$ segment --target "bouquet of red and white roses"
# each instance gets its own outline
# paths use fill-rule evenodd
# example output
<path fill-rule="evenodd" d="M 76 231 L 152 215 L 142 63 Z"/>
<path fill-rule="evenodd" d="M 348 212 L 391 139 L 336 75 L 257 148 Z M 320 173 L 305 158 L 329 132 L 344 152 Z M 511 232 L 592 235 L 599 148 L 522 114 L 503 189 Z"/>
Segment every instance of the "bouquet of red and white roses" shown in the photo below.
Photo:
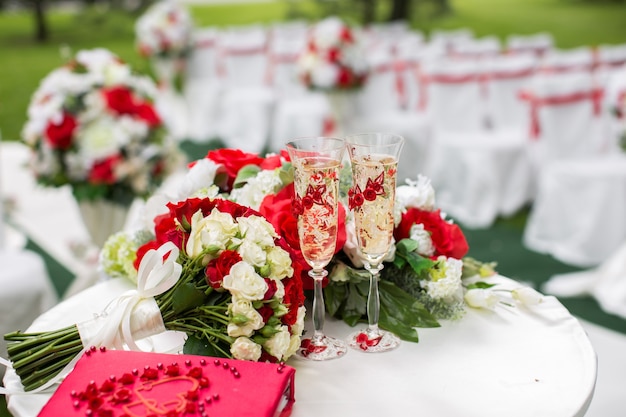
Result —
<path fill-rule="evenodd" d="M 44 78 L 33 96 L 28 109 L 28 120 L 22 131 L 22 139 L 33 151 L 30 166 L 39 184 L 56 187 L 70 185 L 77 200 L 106 200 L 126 206 L 136 197 L 145 197 L 152 194 L 179 161 L 177 149 L 169 140 L 160 116 L 155 109 L 154 102 L 157 92 L 156 85 L 149 77 L 134 74 L 130 66 L 106 49 L 81 50 L 68 64 L 54 70 Z"/>
<path fill-rule="evenodd" d="M 183 352 L 256 361 L 284 361 L 299 349 L 305 313 L 301 274 L 293 250 L 268 221 L 256 211 L 224 199 L 189 198 L 166 204 L 165 211 L 153 218 L 153 229 L 118 233 L 109 238 L 102 253 L 104 271 L 112 275 L 135 280 L 138 288 L 121 295 L 96 319 L 55 331 L 32 334 L 16 332 L 5 335 L 12 364 L 27 391 L 41 386 L 53 379 L 85 349 L 94 346 L 138 350 L 136 340 L 168 330 L 184 332 L 187 336 Z"/>
<path fill-rule="evenodd" d="M 337 17 L 329 17 L 315 24 L 310 31 L 306 48 L 299 57 L 298 64 L 298 73 L 301 80 L 308 88 L 326 91 L 347 90 L 361 87 L 365 82 L 368 72 L 368 66 L 359 33 Z"/>

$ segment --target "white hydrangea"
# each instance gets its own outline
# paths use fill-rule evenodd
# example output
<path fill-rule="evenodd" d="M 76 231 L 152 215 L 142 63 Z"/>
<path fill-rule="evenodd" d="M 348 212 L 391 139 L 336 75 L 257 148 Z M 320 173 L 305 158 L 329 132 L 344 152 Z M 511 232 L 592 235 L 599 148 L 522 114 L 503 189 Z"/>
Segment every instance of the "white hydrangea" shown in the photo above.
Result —
<path fill-rule="evenodd" d="M 233 201 L 256 210 L 258 210 L 264 198 L 269 194 L 276 192 L 282 185 L 282 181 L 279 175 L 279 170 L 262 170 L 254 177 L 249 179 L 246 184 L 231 191 L 230 198 Z"/>
<path fill-rule="evenodd" d="M 221 166 L 221 164 L 217 164 L 207 158 L 203 158 L 195 163 L 188 171 L 184 177 L 178 191 L 178 197 L 183 200 L 195 195 L 203 190 L 207 190 L 214 186 L 215 177 L 218 170 Z"/>
<path fill-rule="evenodd" d="M 396 206 L 398 206 L 404 211 L 409 207 L 413 207 L 428 211 L 434 210 L 435 206 L 435 192 L 428 177 L 421 175 L 418 175 L 417 180 L 406 179 L 407 184 L 398 186 L 396 190 Z"/>
<path fill-rule="evenodd" d="M 462 261 L 457 259 L 440 256 L 437 261 L 437 267 L 431 269 L 429 273 L 431 279 L 427 280 L 421 280 L 420 284 L 426 291 L 431 298 L 436 299 L 448 300 L 461 299 L 463 296 L 463 287 L 461 278 L 462 274 Z"/>
<path fill-rule="evenodd" d="M 424 225 L 420 223 L 421 224 L 413 224 L 410 229 L 409 238 L 417 242 L 419 247 L 415 250 L 418 254 L 423 256 L 428 257 L 432 256 L 435 252 L 435 248 L 432 241 L 430 232 L 424 229 Z"/>

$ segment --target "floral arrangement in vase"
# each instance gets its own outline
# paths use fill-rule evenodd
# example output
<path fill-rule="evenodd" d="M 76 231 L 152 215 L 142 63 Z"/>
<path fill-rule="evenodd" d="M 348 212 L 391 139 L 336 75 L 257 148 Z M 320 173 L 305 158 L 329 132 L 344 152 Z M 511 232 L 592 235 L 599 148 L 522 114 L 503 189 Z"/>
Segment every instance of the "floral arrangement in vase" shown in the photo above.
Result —
<path fill-rule="evenodd" d="M 153 193 L 179 161 L 177 149 L 168 139 L 166 131 L 154 106 L 156 87 L 149 77 L 133 73 L 131 67 L 107 49 L 80 50 L 69 63 L 52 71 L 42 81 L 32 97 L 28 110 L 28 119 L 22 131 L 22 139 L 33 151 L 30 166 L 38 182 L 45 186 L 58 187 L 69 185 L 77 200 L 106 200 L 121 205 L 128 205 L 137 197 L 145 198 Z"/>
<path fill-rule="evenodd" d="M 307 88 L 324 91 L 351 90 L 361 87 L 366 80 L 368 73 L 368 66 L 359 33 L 337 17 L 329 17 L 320 21 L 311 27 L 305 49 L 298 58 L 298 75 Z"/>
<path fill-rule="evenodd" d="M 137 340 L 171 330 L 185 333 L 184 353 L 258 361 L 281 362 L 289 358 L 299 347 L 304 325 L 305 309 L 300 270 L 293 250 L 268 221 L 257 211 L 224 199 L 192 198 L 166 203 L 158 214 L 151 218 L 152 228 L 113 234 L 107 241 L 101 255 L 103 269 L 111 276 L 131 280 L 138 288 L 125 293 L 110 303 L 106 310 L 93 319 L 54 331 L 32 334 L 15 332 L 5 335 L 12 364 L 27 392 L 60 379 L 79 355 L 92 347 L 139 350 Z"/>
<path fill-rule="evenodd" d="M 22 130 L 22 140 L 33 151 L 29 164 L 38 184 L 48 187 L 70 186 L 93 242 L 99 247 L 108 236 L 122 227 L 125 221 L 127 209 L 135 198 L 145 198 L 152 194 L 181 161 L 181 155 L 169 136 L 154 105 L 157 87 L 149 77 L 134 73 L 131 67 L 110 51 L 100 48 L 80 51 L 67 64 L 53 70 L 42 81 L 33 95 L 28 108 L 28 119 Z"/>
<path fill-rule="evenodd" d="M 157 77 L 162 82 L 172 82 L 176 76 L 180 75 L 184 67 L 184 60 L 193 49 L 193 35 L 194 25 L 191 15 L 185 5 L 175 0 L 162 0 L 151 5 L 137 20 L 135 24 L 136 44 L 140 55 L 150 60 Z"/>

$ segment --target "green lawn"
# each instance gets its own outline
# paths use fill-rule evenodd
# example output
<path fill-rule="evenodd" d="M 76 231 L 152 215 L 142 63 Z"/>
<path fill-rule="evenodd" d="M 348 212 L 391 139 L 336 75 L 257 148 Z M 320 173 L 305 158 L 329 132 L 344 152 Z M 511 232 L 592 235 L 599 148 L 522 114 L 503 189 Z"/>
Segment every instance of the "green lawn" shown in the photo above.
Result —
<path fill-rule="evenodd" d="M 138 56 L 134 47 L 133 16 L 113 11 L 93 10 L 72 12 L 53 10 L 48 13 L 51 38 L 44 46 L 33 42 L 33 25 L 30 12 L 0 12 L 0 108 L 0 131 L 7 140 L 17 140 L 25 120 L 27 104 L 42 77 L 63 62 L 62 52 L 98 47 L 108 48 L 142 72 L 149 71 L 147 63 Z M 558 46 L 565 48 L 586 45 L 626 43 L 626 3 L 568 0 L 452 0 L 454 15 L 434 18 L 426 0 L 417 3 L 424 5 L 415 10 L 411 25 L 427 34 L 433 28 L 471 28 L 479 36 L 494 34 L 503 39 L 509 34 L 548 31 L 554 35 Z M 287 0 L 278 0 L 267 3 L 192 6 L 191 11 L 197 26 L 218 26 L 273 22 L 283 20 L 290 16 L 310 18 L 321 15 L 324 11 L 316 8 L 312 0 L 303 0 L 290 7 Z M 382 7 L 379 16 L 386 12 Z M 351 13 L 353 9 L 341 8 Z"/>

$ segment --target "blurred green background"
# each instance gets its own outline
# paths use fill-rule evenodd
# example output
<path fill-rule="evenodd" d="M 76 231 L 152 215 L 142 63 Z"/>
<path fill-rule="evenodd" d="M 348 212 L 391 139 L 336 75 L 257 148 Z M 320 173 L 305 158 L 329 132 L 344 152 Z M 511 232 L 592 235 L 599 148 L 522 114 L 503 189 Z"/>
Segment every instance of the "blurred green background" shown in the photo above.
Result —
<path fill-rule="evenodd" d="M 31 96 L 44 76 L 65 61 L 66 56 L 81 49 L 100 47 L 108 48 L 142 72 L 150 72 L 148 63 L 137 54 L 134 44 L 134 23 L 145 4 L 130 8 L 121 6 L 118 0 L 88 0 L 70 3 L 58 0 L 0 0 L 4 6 L 0 13 L 0 129 L 5 140 L 17 140 L 26 118 L 26 109 Z M 497 35 L 503 42 L 509 34 L 528 34 L 544 31 L 552 33 L 559 48 L 567 48 L 586 45 L 626 43 L 626 1 L 613 0 L 406 0 L 410 7 L 408 15 L 411 27 L 426 34 L 436 28 L 449 29 L 465 27 L 473 30 L 476 36 Z M 392 8 L 392 0 L 307 0 L 239 1 L 194 0 L 201 2 L 188 5 L 197 27 L 268 23 L 293 19 L 313 20 L 331 14 L 337 14 L 354 23 L 362 23 L 366 5 L 374 5 L 372 20 L 381 21 L 388 19 Z M 35 40 L 36 29 L 33 9 L 38 2 L 44 6 L 48 37 L 44 43 Z M 447 5 L 447 11 L 441 10 L 442 5 Z"/>

